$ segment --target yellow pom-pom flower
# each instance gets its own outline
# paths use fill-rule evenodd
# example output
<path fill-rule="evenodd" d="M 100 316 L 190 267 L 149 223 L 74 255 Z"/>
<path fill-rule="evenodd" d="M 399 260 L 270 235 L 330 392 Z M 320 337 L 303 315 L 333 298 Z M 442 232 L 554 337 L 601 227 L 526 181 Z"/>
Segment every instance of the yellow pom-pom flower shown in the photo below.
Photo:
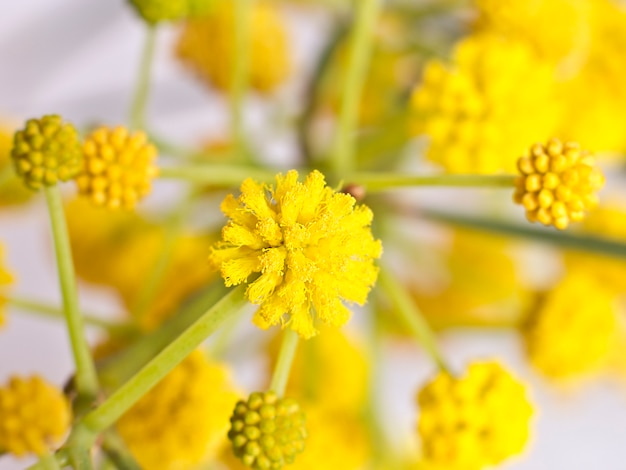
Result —
<path fill-rule="evenodd" d="M 88 136 L 83 147 L 84 158 L 82 170 L 76 179 L 79 193 L 91 199 L 95 204 L 105 206 L 112 209 L 123 207 L 127 209 L 133 209 L 138 201 L 150 192 L 152 179 L 158 174 L 158 169 L 154 163 L 157 153 L 156 147 L 148 142 L 145 133 L 139 131 L 132 133 L 122 127 L 111 128 L 101 127 Z"/>
<path fill-rule="evenodd" d="M 455 377 L 445 372 L 441 372 L 419 392 L 418 399 L 420 410 L 418 429 L 422 442 L 423 454 L 426 461 L 442 468 L 458 470 L 478 470 L 498 464 L 523 451 L 529 436 L 529 427 L 532 410 L 524 385 L 516 380 L 509 372 L 496 362 L 477 362 L 470 365 L 465 376 Z"/>
<path fill-rule="evenodd" d="M 263 329 L 278 323 L 290 328 L 306 339 L 317 334 L 315 320 L 334 327 L 347 323 L 350 313 L 342 300 L 363 305 L 378 275 L 373 261 L 381 255 L 382 249 L 380 241 L 374 239 L 370 227 L 373 215 L 370 209 L 363 205 L 357 206 L 354 198 L 347 194 L 337 192 L 326 186 L 324 176 L 317 171 L 310 172 L 304 183 L 298 182 L 298 173 L 293 169 L 285 175 L 279 174 L 276 178 L 276 187 L 260 184 L 249 178 L 242 183 L 240 197 L 227 196 L 221 206 L 223 212 L 231 219 L 222 232 L 223 241 L 215 245 L 210 256 L 211 263 L 220 270 L 227 286 L 248 283 L 246 295 L 251 302 L 260 306 L 255 316 L 255 323 Z"/>
<path fill-rule="evenodd" d="M 0 289 L 9 285 L 13 282 L 13 278 L 11 274 L 6 270 L 3 264 L 4 259 L 4 249 L 2 245 L 0 245 Z M 3 296 L 0 290 L 0 328 L 5 323 L 3 308 L 6 300 Z"/>
<path fill-rule="evenodd" d="M 207 16 L 188 21 L 179 39 L 177 46 L 177 57 L 204 81 L 222 90 L 228 90 L 231 84 L 232 63 L 235 52 L 235 41 L 234 0 L 221 0 Z M 256 1 L 252 7 L 250 18 L 250 59 L 249 76 L 250 84 L 255 90 L 265 93 L 271 92 L 286 81 L 291 73 L 292 67 L 290 53 L 290 44 L 284 20 L 274 3 L 266 1 Z"/>
<path fill-rule="evenodd" d="M 413 92 L 411 100 L 413 133 L 428 136 L 427 158 L 453 173 L 479 173 L 486 174 L 515 170 L 515 156 L 524 151 L 528 143 L 538 138 L 548 138 L 554 131 L 558 110 L 553 101 L 553 67 L 539 60 L 527 44 L 488 34 L 478 34 L 463 39 L 456 47 L 451 65 L 446 65 L 438 60 L 432 60 L 425 66 L 422 83 Z"/>
<path fill-rule="evenodd" d="M 231 442 L 234 454 L 247 466 L 255 470 L 280 470 L 287 464 L 293 464 L 296 455 L 303 452 L 307 433 L 305 426 L 305 416 L 297 402 L 289 398 L 280 398 L 273 392 L 257 392 L 251 394 L 246 401 L 241 400 L 237 404 L 231 417 L 231 427 L 228 433 L 228 437 Z"/>
<path fill-rule="evenodd" d="M 20 457 L 30 454 L 44 455 L 59 445 L 69 429 L 71 421 L 71 411 L 67 400 L 61 392 L 38 376 L 23 378 L 14 376 L 9 381 L 7 385 L 0 388 L 0 452 L 7 452 Z"/>
<path fill-rule="evenodd" d="M 523 328 L 525 343 L 531 363 L 546 376 L 557 379 L 574 377 L 600 369 L 607 361 L 617 335 L 617 297 L 590 275 L 584 272 L 570 271 L 560 283 L 547 293 L 540 295 Z"/>
<path fill-rule="evenodd" d="M 16 172 L 28 187 L 34 190 L 47 186 L 54 186 L 60 181 L 67 181 L 75 177 L 80 171 L 82 159 L 81 145 L 78 133 L 72 124 L 63 122 L 61 117 L 57 115 L 47 115 L 39 119 L 31 119 L 27 121 L 25 128 L 17 132 L 14 137 L 14 142 L 11 154 Z"/>
<path fill-rule="evenodd" d="M 605 179 L 603 174 L 596 165 L 595 159 L 591 153 L 582 149 L 579 144 L 572 142 L 563 143 L 556 139 L 551 139 L 544 145 L 535 143 L 518 161 L 518 169 L 521 174 L 516 181 L 515 202 L 524 206 L 528 220 L 532 222 L 540 222 L 545 225 L 552 225 L 561 231 L 569 226 L 570 221 L 577 222 L 582 220 L 588 210 L 596 206 L 598 201 L 596 193 L 604 186 Z"/>
<path fill-rule="evenodd" d="M 222 442 L 229 425 L 229 416 L 237 400 L 237 395 L 233 390 L 227 370 L 224 366 L 209 361 L 199 349 L 189 356 L 175 368 L 147 394 L 140 399 L 117 423 L 119 433 L 142 468 L 148 470 L 175 470 L 193 468 L 202 461 L 214 455 Z"/>

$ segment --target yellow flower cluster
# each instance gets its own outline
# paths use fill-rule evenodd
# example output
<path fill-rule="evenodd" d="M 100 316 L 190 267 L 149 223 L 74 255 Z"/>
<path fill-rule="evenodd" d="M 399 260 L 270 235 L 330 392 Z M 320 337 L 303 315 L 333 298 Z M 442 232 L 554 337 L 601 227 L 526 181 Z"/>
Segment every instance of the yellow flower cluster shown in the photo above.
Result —
<path fill-rule="evenodd" d="M 88 136 L 84 143 L 83 148 L 84 157 L 82 170 L 76 179 L 79 193 L 87 197 L 96 204 L 105 206 L 111 209 L 122 207 L 129 209 L 133 209 L 138 201 L 150 192 L 152 179 L 158 174 L 158 169 L 154 164 L 157 154 L 156 148 L 148 142 L 144 132 L 138 131 L 131 134 L 123 127 L 110 128 L 101 127 Z"/>
<path fill-rule="evenodd" d="M 425 461 L 449 470 L 480 470 L 486 467 L 498 464 L 510 457 L 522 452 L 528 439 L 532 409 L 524 386 L 499 364 L 495 362 L 477 362 L 470 365 L 465 376 L 458 378 L 442 371 L 420 391 L 418 398 L 420 410 L 418 429 L 421 438 Z"/>
<path fill-rule="evenodd" d="M 173 370 L 147 394 L 140 399 L 117 423 L 117 429 L 143 470 L 175 470 L 191 468 L 215 454 L 228 428 L 230 412 L 235 405 L 237 397 L 230 382 L 226 368 L 220 364 L 208 362 L 202 351 L 196 350 Z"/>
<path fill-rule="evenodd" d="M 3 288 L 9 285 L 13 282 L 13 278 L 11 274 L 5 269 L 4 264 L 4 247 L 0 244 L 0 288 Z M 3 308 L 6 301 L 1 291 L 0 294 L 0 328 L 5 323 Z"/>
<path fill-rule="evenodd" d="M 68 181 L 77 175 L 81 167 L 82 155 L 79 135 L 72 124 L 63 122 L 61 117 L 56 115 L 48 115 L 38 119 L 32 119 L 28 120 L 24 129 L 15 133 L 12 155 L 16 172 L 28 187 L 34 190 L 47 186 L 55 185 L 60 181 Z"/>
<path fill-rule="evenodd" d="M 516 181 L 515 202 L 524 206 L 528 220 L 532 222 L 538 221 L 545 225 L 551 225 L 561 230 L 565 229 L 571 221 L 581 221 L 588 210 L 596 206 L 598 201 L 596 193 L 604 186 L 604 176 L 596 165 L 595 158 L 587 151 L 581 149 L 579 144 L 571 142 L 562 143 L 555 138 L 544 144 L 534 144 L 518 161 L 518 169 L 521 174 Z"/>
<path fill-rule="evenodd" d="M 11 150 L 13 143 L 13 130 L 0 124 L 0 207 L 7 205 L 18 204 L 26 201 L 33 195 L 32 191 L 28 190 L 16 175 L 12 167 L 11 156 Z"/>
<path fill-rule="evenodd" d="M 525 342 L 531 363 L 546 376 L 558 379 L 572 377 L 597 370 L 606 363 L 617 333 L 617 313 L 615 296 L 589 274 L 578 271 L 570 271 L 558 285 L 545 294 L 540 295 L 523 328 Z"/>
<path fill-rule="evenodd" d="M 414 91 L 411 100 L 413 130 L 415 134 L 428 136 L 427 158 L 453 173 L 490 173 L 515 170 L 515 156 L 523 152 L 528 143 L 551 135 L 555 126 L 557 110 L 552 104 L 552 66 L 540 61 L 529 46 L 523 42 L 507 40 L 492 34 L 477 34 L 464 39 L 456 46 L 451 65 L 446 65 L 437 59 L 426 63 L 422 82 Z"/>
<path fill-rule="evenodd" d="M 205 82 L 222 90 L 228 90 L 231 84 L 232 63 L 235 52 L 234 11 L 234 0 L 221 0 L 207 16 L 189 20 L 186 24 L 177 44 L 177 57 Z M 249 76 L 250 84 L 255 90 L 265 93 L 271 92 L 288 79 L 292 69 L 289 40 L 283 18 L 274 3 L 267 1 L 256 1 L 252 7 L 250 22 L 250 59 Z"/>
<path fill-rule="evenodd" d="M 20 457 L 30 454 L 44 455 L 57 446 L 67 433 L 71 422 L 71 411 L 68 402 L 61 392 L 38 376 L 24 378 L 13 376 L 5 387 L 0 387 L 0 452 L 7 452 Z"/>
<path fill-rule="evenodd" d="M 261 305 L 255 316 L 255 323 L 263 328 L 278 324 L 289 327 L 305 339 L 317 334 L 316 321 L 336 327 L 347 323 L 350 313 L 341 300 L 363 305 L 378 274 L 373 262 L 382 252 L 381 243 L 373 238 L 370 227 L 373 215 L 367 206 L 357 206 L 354 198 L 347 194 L 336 192 L 326 186 L 324 176 L 316 170 L 310 173 L 304 183 L 298 182 L 298 172 L 292 171 L 276 176 L 276 188 L 247 179 L 241 186 L 241 194 L 237 199 L 232 195 L 227 196 L 221 206 L 223 213 L 231 219 L 222 232 L 223 241 L 215 245 L 210 256 L 211 264 L 220 270 L 227 286 L 249 283 L 246 294 L 251 303 Z"/>

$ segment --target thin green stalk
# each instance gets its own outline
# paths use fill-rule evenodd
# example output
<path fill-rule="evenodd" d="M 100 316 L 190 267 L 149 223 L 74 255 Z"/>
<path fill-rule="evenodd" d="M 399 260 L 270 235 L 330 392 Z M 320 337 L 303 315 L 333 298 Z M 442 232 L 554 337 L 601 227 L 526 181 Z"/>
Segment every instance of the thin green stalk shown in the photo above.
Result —
<path fill-rule="evenodd" d="M 283 334 L 283 338 L 279 354 L 270 385 L 270 390 L 274 391 L 278 396 L 283 396 L 286 388 L 291 368 L 295 355 L 299 341 L 299 337 L 297 333 L 290 329 L 286 329 Z"/>
<path fill-rule="evenodd" d="M 197 192 L 192 188 L 175 209 L 166 224 L 163 243 L 145 281 L 138 292 L 131 309 L 131 313 L 136 322 L 140 324 L 149 311 L 150 306 L 156 297 L 159 289 L 164 279 L 174 254 L 177 242 L 179 239 L 184 226 L 184 222 L 188 215 Z"/>
<path fill-rule="evenodd" d="M 130 124 L 133 129 L 146 129 L 146 110 L 150 89 L 150 80 L 156 42 L 157 30 L 157 26 L 147 26 L 144 47 L 142 53 L 138 77 L 130 112 Z"/>
<path fill-rule="evenodd" d="M 252 0 L 239 0 L 233 3 L 234 9 L 234 49 L 231 64 L 232 68 L 231 85 L 229 96 L 229 102 L 231 114 L 231 131 L 237 157 L 244 161 L 247 157 L 245 137 L 243 106 L 249 83 L 251 24 Z"/>
<path fill-rule="evenodd" d="M 348 59 L 347 74 L 341 90 L 343 99 L 338 120 L 338 126 L 330 162 L 338 177 L 343 177 L 344 173 L 352 171 L 354 166 L 355 146 L 355 132 L 357 127 L 359 107 L 362 92 L 367 76 L 374 36 L 374 28 L 382 0 L 358 0 L 357 5 L 356 21 L 350 43 L 350 54 Z"/>
<path fill-rule="evenodd" d="M 63 299 L 64 311 L 76 368 L 75 382 L 79 393 L 86 398 L 95 397 L 98 391 L 98 381 L 94 362 L 91 356 L 89 347 L 85 337 L 83 320 L 79 309 L 77 288 L 69 239 L 63 208 L 62 198 L 58 186 L 51 186 L 44 189 L 49 210 L 56 254 L 59 279 Z"/>
<path fill-rule="evenodd" d="M 181 362 L 219 327 L 225 319 L 234 314 L 247 303 L 244 297 L 245 285 L 233 289 L 217 303 L 210 308 L 196 321 L 123 385 L 110 396 L 96 409 L 86 415 L 81 423 L 94 434 L 100 433 L 108 428 L 176 366 Z"/>
<path fill-rule="evenodd" d="M 443 186 L 450 187 L 500 188 L 513 188 L 516 176 L 512 175 L 456 175 L 450 174 L 428 175 L 408 175 L 393 173 L 356 173 L 345 179 L 346 182 L 364 186 L 368 192 L 375 192 L 398 188 Z"/>
<path fill-rule="evenodd" d="M 443 371 L 447 371 L 448 368 L 440 351 L 434 334 L 421 312 L 409 294 L 399 281 L 384 267 L 381 267 L 378 282 L 392 303 L 399 318 L 405 326 L 415 338 L 419 345 L 430 355 L 437 365 Z"/>
<path fill-rule="evenodd" d="M 61 319 L 65 318 L 65 314 L 63 309 L 45 304 L 40 302 L 14 297 L 5 298 L 8 305 L 16 308 L 39 316 L 48 318 Z M 130 333 L 136 330 L 133 325 L 113 322 L 100 318 L 93 314 L 88 314 L 83 312 L 81 315 L 86 326 L 91 326 L 103 329 L 115 334 L 122 333 Z"/>
<path fill-rule="evenodd" d="M 183 180 L 198 184 L 212 184 L 221 187 L 227 187 L 240 184 L 247 178 L 264 181 L 271 181 L 275 176 L 274 172 L 266 169 L 244 166 L 222 165 L 202 165 L 201 164 L 178 167 L 165 167 L 160 169 L 159 177 L 165 179 L 176 179 Z"/>
<path fill-rule="evenodd" d="M 111 463 L 113 463 L 112 467 L 118 470 L 141 470 L 141 468 L 129 451 L 125 443 L 114 430 L 108 430 L 104 435 L 102 441 L 102 449 Z"/>

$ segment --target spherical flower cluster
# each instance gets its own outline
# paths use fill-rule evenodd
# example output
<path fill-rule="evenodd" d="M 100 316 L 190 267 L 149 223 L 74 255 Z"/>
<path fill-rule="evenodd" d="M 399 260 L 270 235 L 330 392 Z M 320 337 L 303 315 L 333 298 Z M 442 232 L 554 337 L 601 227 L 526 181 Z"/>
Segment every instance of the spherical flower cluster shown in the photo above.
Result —
<path fill-rule="evenodd" d="M 207 16 L 188 21 L 177 44 L 177 56 L 205 82 L 222 90 L 230 89 L 232 74 L 232 63 L 235 53 L 235 35 L 234 4 L 235 0 L 222 0 L 215 5 L 214 10 Z M 289 40 L 284 22 L 275 5 L 267 1 L 256 1 L 252 7 L 250 18 L 250 55 L 249 76 L 250 84 L 255 90 L 265 93 L 271 92 L 286 81 L 290 75 L 292 69 Z"/>
<path fill-rule="evenodd" d="M 532 222 L 538 221 L 545 225 L 551 225 L 561 230 L 566 229 L 570 221 L 579 222 L 585 217 L 585 212 L 597 205 L 598 200 L 596 193 L 603 187 L 605 180 L 601 171 L 597 168 L 594 157 L 587 150 L 582 150 L 578 144 L 572 142 L 562 143 L 556 139 L 551 139 L 544 145 L 534 144 L 525 155 L 518 159 L 518 169 L 521 174 L 516 181 L 515 202 L 524 206 L 528 220 Z"/>
<path fill-rule="evenodd" d="M 237 399 L 224 366 L 210 363 L 202 351 L 196 350 L 173 370 L 147 394 L 142 397 L 117 423 L 117 429 L 143 470 L 174 470 L 182 468 L 191 468 L 216 451 L 228 427 L 229 414 Z"/>
<path fill-rule="evenodd" d="M 131 134 L 123 127 L 112 128 L 101 127 L 93 132 L 85 141 L 83 148 L 84 158 L 82 170 L 76 179 L 80 194 L 90 198 L 95 204 L 114 209 L 121 207 L 133 209 L 138 201 L 150 192 L 152 179 L 157 175 L 158 169 L 154 164 L 157 154 L 156 148 L 148 142 L 145 133 L 138 131 Z"/>
<path fill-rule="evenodd" d="M 373 238 L 370 227 L 373 215 L 367 206 L 356 206 L 353 196 L 337 192 L 326 186 L 324 176 L 316 170 L 310 173 L 304 183 L 298 182 L 298 172 L 292 171 L 276 176 L 276 187 L 264 185 L 248 179 L 242 184 L 239 199 L 229 194 L 222 203 L 222 211 L 231 219 L 222 232 L 223 241 L 215 245 L 210 256 L 211 263 L 220 270 L 227 286 L 248 283 L 246 295 L 251 302 L 260 306 L 255 316 L 255 323 L 263 328 L 279 323 L 299 333 L 305 339 L 317 334 L 315 320 L 335 327 L 347 323 L 350 313 L 341 300 L 363 304 L 377 277 L 377 270 L 373 262 L 382 252 L 381 243 Z M 247 280 L 254 275 L 253 281 Z"/>
<path fill-rule="evenodd" d="M 531 363 L 546 376 L 558 379 L 572 377 L 597 370 L 606 363 L 615 340 L 617 331 L 617 298 L 589 274 L 578 271 L 570 271 L 560 283 L 545 294 L 540 295 L 523 328 L 525 343 Z"/>
<path fill-rule="evenodd" d="M 61 117 L 56 115 L 48 115 L 38 119 L 32 119 L 28 120 L 24 129 L 15 133 L 12 156 L 16 172 L 28 187 L 34 190 L 47 186 L 54 186 L 60 181 L 66 181 L 75 177 L 80 172 L 82 157 L 79 135 L 72 124 L 63 122 Z"/>
<path fill-rule="evenodd" d="M 155 24 L 164 21 L 172 21 L 199 14 L 205 13 L 210 6 L 210 0 L 130 0 L 130 2 L 137 12 L 144 20 L 150 24 Z"/>
<path fill-rule="evenodd" d="M 411 100 L 413 133 L 428 136 L 427 158 L 453 173 L 490 173 L 515 170 L 515 156 L 522 152 L 528 144 L 538 137 L 548 138 L 554 131 L 558 110 L 553 104 L 553 70 L 550 65 L 539 60 L 527 44 L 488 34 L 478 34 L 463 39 L 455 48 L 452 64 L 446 65 L 438 60 L 432 60 L 425 66 L 422 83 L 414 90 Z"/>
<path fill-rule="evenodd" d="M 7 452 L 19 457 L 31 454 L 44 455 L 57 446 L 66 434 L 71 422 L 71 411 L 68 402 L 61 392 L 38 376 L 28 378 L 12 377 L 5 387 L 0 387 L 0 453 Z"/>
<path fill-rule="evenodd" d="M 2 245 L 0 245 L 0 288 L 5 287 L 13 282 L 13 278 L 11 274 L 5 269 L 3 263 L 4 259 L 4 249 Z M 3 308 L 5 303 L 5 299 L 0 290 L 0 328 L 4 323 L 4 315 Z"/>
<path fill-rule="evenodd" d="M 228 435 L 235 455 L 240 458 L 245 465 L 255 470 L 280 470 L 287 464 L 292 464 L 297 454 L 303 452 L 307 435 L 305 424 L 305 416 L 295 400 L 284 398 L 279 399 L 275 392 L 257 392 L 250 395 L 247 401 L 238 401 L 231 419 L 231 427 Z"/>
<path fill-rule="evenodd" d="M 420 410 L 418 429 L 422 442 L 424 459 L 443 468 L 470 470 L 480 470 L 486 467 L 499 464 L 506 459 L 522 452 L 528 439 L 530 418 L 532 414 L 532 408 L 528 400 L 525 387 L 497 362 L 477 362 L 469 366 L 467 374 L 459 378 L 442 371 L 420 391 L 418 398 Z"/>

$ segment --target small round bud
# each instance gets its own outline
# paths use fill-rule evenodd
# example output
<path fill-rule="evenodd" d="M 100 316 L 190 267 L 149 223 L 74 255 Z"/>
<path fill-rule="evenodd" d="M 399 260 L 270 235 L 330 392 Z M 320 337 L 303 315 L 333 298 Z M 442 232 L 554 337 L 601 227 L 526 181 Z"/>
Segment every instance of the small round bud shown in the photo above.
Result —
<path fill-rule="evenodd" d="M 162 21 L 172 21 L 184 18 L 188 12 L 188 0 L 130 0 L 130 2 L 136 10 L 139 15 L 149 24 L 155 24 Z"/>
<path fill-rule="evenodd" d="M 16 172 L 30 189 L 37 190 L 43 187 L 56 185 L 60 181 L 66 181 L 76 176 L 80 170 L 81 162 L 81 152 L 80 141 L 78 133 L 72 124 L 63 122 L 61 117 L 56 115 L 47 115 L 39 119 L 31 119 L 27 121 L 26 126 L 15 134 L 11 154 Z"/>
<path fill-rule="evenodd" d="M 255 470 L 277 470 L 294 462 L 295 456 L 303 451 L 306 437 L 305 416 L 296 401 L 289 399 L 281 399 L 273 392 L 255 392 L 250 395 L 247 402 L 241 401 L 235 407 L 231 421 L 231 427 L 228 436 L 232 444 L 234 454 L 246 465 Z"/>

